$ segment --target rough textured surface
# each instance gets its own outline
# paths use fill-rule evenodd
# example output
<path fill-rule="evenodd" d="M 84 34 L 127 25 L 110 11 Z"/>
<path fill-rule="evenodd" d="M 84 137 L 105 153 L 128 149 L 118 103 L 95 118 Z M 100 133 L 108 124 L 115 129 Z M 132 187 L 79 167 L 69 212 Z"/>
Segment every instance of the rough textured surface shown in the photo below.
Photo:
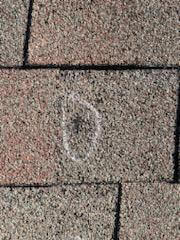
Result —
<path fill-rule="evenodd" d="M 33 189 L 0 189 L 0 239 L 5 239 L 22 240 L 26 239 L 31 240 L 56 240 L 92 240 L 96 239 L 101 240 L 111 240 L 113 235 L 115 216 L 115 210 L 117 194 L 117 188 L 113 186 L 68 186 L 64 187 L 61 187 Z"/>
<path fill-rule="evenodd" d="M 106 181 L 129 180 L 134 181 L 145 180 L 149 181 L 167 179 L 172 180 L 173 174 L 174 130 L 175 123 L 177 88 L 177 78 L 176 71 L 139 71 L 105 72 L 91 71 L 71 72 L 65 71 L 60 73 L 56 70 L 34 70 L 30 71 L 1 71 L 0 88 L 0 120 L 1 124 L 0 145 L 0 155 L 1 159 L 0 172 L 0 183 L 25 183 L 66 181 L 70 182 L 93 181 Z"/>
<path fill-rule="evenodd" d="M 121 221 L 120 240 L 141 240 L 145 239 L 164 240 L 177 240 L 179 235 L 179 203 L 180 187 L 179 185 L 157 184 L 149 184 L 124 184 L 123 186 L 121 208 L 121 212 L 120 217 Z"/>
<path fill-rule="evenodd" d="M 63 173 L 68 173 L 65 178 L 69 181 L 77 181 L 86 179 L 90 181 L 115 180 L 130 181 L 172 179 L 173 173 L 173 160 L 172 155 L 174 151 L 174 132 L 176 108 L 177 88 L 177 76 L 175 71 L 158 71 L 100 72 L 92 71 L 90 72 L 65 72 L 60 75 L 60 95 L 59 100 L 56 105 L 58 110 L 58 114 L 66 123 L 61 125 L 63 129 L 63 139 L 59 138 L 59 143 L 57 150 L 61 167 Z M 75 124 L 76 120 L 79 115 L 79 125 Z M 61 91 L 61 80 L 65 82 Z M 66 92 L 66 99 L 63 99 Z M 64 114 L 60 107 L 64 109 Z M 59 179 L 62 179 L 60 174 Z"/>
<path fill-rule="evenodd" d="M 54 126 L 54 122 L 51 119 L 51 114 L 52 109 L 51 107 L 53 99 L 53 87 L 51 87 L 52 81 L 47 78 L 52 75 L 47 71 L 1 71 L 0 86 L 0 121 L 1 125 L 0 140 L 0 156 L 1 160 L 0 165 L 0 183 L 18 183 L 51 182 L 53 178 L 56 168 L 54 158 L 54 145 L 57 141 L 53 138 L 57 135 L 53 132 L 57 130 Z M 55 77 L 55 72 L 53 72 L 52 79 Z"/>
<path fill-rule="evenodd" d="M 178 64 L 179 60 L 178 51 L 179 53 L 178 34 L 178 0 L 153 1 L 145 0 L 110 0 L 106 1 L 102 0 L 96 0 L 92 1 L 88 0 L 65 0 L 61 1 L 55 0 L 50 1 L 48 0 L 43 1 L 37 0 L 34 4 L 32 31 L 30 42 L 30 63 L 48 64 L 52 63 L 63 64 L 134 64 Z"/>
<path fill-rule="evenodd" d="M 22 62 L 23 52 L 24 36 L 26 29 L 26 27 L 28 7 L 29 0 L 0 0 L 0 65 L 21 64 Z"/>

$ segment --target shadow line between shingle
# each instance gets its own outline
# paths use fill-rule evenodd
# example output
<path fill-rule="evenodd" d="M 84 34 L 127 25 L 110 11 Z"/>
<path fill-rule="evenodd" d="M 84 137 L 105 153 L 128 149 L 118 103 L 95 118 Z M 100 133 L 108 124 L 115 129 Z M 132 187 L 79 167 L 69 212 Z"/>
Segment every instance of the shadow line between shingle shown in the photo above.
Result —
<path fill-rule="evenodd" d="M 173 156 L 174 164 L 174 171 L 173 182 L 175 183 L 179 183 L 180 178 L 179 161 L 180 160 L 179 157 L 180 141 L 180 82 L 177 91 L 177 103 L 176 120 L 175 137 L 175 143 L 174 141 L 175 147 Z M 178 82 L 180 76 L 179 71 L 177 74 Z"/>
<path fill-rule="evenodd" d="M 44 64 L 46 65 L 40 64 L 26 64 L 21 66 L 22 65 L 16 66 L 18 65 L 10 66 L 4 66 L 0 65 L 0 69 L 7 69 L 12 70 L 10 69 L 21 70 L 27 70 L 50 69 L 48 70 L 54 69 L 58 69 L 62 71 L 65 70 L 73 71 L 74 70 L 85 70 L 108 71 L 112 71 L 125 70 L 123 71 L 130 70 L 178 70 L 179 68 L 179 66 L 175 65 L 168 66 L 164 65 L 153 65 L 155 66 L 139 65 L 132 64 L 124 65 L 119 64 L 113 65 L 106 64 L 94 65 L 87 65 L 89 64 L 78 65 L 60 64 L 61 65 L 53 64 Z"/>
<path fill-rule="evenodd" d="M 28 54 L 29 48 L 29 42 L 31 31 L 32 18 L 32 14 L 33 8 L 34 0 L 29 0 L 29 7 L 28 11 L 27 24 L 24 40 L 23 56 L 23 66 L 25 66 L 28 62 L 28 58 L 29 52 Z"/>

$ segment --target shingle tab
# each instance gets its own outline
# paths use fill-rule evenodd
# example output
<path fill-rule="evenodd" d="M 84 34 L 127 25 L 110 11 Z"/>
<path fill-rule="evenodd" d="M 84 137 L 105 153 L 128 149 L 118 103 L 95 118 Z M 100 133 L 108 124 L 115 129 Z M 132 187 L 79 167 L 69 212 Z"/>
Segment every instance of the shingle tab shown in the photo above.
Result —
<path fill-rule="evenodd" d="M 95 186 L 69 186 L 63 187 L 22 189 L 24 188 L 9 190 L 11 189 L 0 189 L 0 233 L 1 239 L 5 239 L 22 240 L 26 239 L 31 240 L 45 240 L 92 240 L 96 239 L 101 240 L 111 240 L 113 235 L 115 216 L 115 209 L 117 194 L 117 188 L 114 186 Z"/>
<path fill-rule="evenodd" d="M 153 1 L 145 0 L 126 0 L 122 1 L 116 0 L 92 0 L 65 0 L 61 1 L 55 0 L 51 1 L 45 0 L 46 1 L 36 0 L 34 4 L 32 16 L 33 16 L 30 44 L 30 62 L 41 64 L 128 64 L 165 65 L 178 64 L 179 60 L 178 51 L 179 53 L 178 34 L 178 0 Z"/>
<path fill-rule="evenodd" d="M 26 26 L 28 11 L 28 7 L 29 1 L 27 0 L 1 0 L 0 3 L 0 65 L 11 65 L 16 64 L 14 65 L 22 64 L 23 58 L 23 54 L 24 40 L 25 36 L 24 35 L 26 31 Z"/>
<path fill-rule="evenodd" d="M 101 181 L 137 181 L 172 180 L 173 176 L 174 135 L 176 114 L 177 96 L 177 78 L 176 71 L 167 70 L 145 71 L 100 71 L 79 71 L 37 70 L 27 71 L 1 71 L 0 88 L 0 120 L 1 124 L 0 147 L 1 166 L 0 171 L 0 183 L 40 183 L 61 181 L 62 182 Z"/>
<path fill-rule="evenodd" d="M 139 184 L 123 184 L 121 207 L 121 215 L 120 213 L 121 224 L 120 239 L 125 240 L 160 239 L 158 240 L 177 240 L 179 235 L 179 201 L 180 189 L 179 185 L 158 184 L 152 184 L 143 183 Z"/>

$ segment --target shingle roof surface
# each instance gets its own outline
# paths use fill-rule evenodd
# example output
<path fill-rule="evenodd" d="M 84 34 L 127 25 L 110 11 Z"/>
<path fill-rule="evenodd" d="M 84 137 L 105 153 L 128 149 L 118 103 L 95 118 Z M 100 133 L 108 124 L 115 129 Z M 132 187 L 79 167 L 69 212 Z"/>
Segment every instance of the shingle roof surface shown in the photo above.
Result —
<path fill-rule="evenodd" d="M 157 1 L 141 0 L 79 0 L 47 0 L 43 1 L 39 0 L 0 0 L 0 240 L 113 240 L 177 240 L 179 235 L 179 179 L 180 104 L 179 59 L 178 16 L 178 0 Z"/>

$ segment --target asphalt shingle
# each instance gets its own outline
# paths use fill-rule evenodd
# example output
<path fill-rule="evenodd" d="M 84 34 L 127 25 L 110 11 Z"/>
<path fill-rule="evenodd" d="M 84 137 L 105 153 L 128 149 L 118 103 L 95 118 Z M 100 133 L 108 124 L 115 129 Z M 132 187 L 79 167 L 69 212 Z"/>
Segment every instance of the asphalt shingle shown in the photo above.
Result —
<path fill-rule="evenodd" d="M 16 64 L 14 65 L 22 64 L 23 58 L 24 36 L 24 35 L 26 31 L 26 26 L 28 11 L 28 7 L 29 1 L 27 0 L 0 0 L 0 65 L 5 65 Z"/>
<path fill-rule="evenodd" d="M 102 0 L 67 0 L 59 1 L 57 0 L 47 1 L 36 0 L 34 3 L 32 17 L 32 28 L 30 42 L 30 63 L 45 64 L 134 64 L 163 65 L 179 64 L 179 58 L 178 53 L 179 48 L 178 39 L 178 0 L 151 1 L 147 0 L 110 0 L 106 1 Z"/>
<path fill-rule="evenodd" d="M 82 186 L 69 186 L 63 187 L 22 189 L 0 189 L 0 239 L 5 239 L 22 240 L 26 239 L 31 240 L 79 240 L 92 240 L 96 239 L 101 240 L 111 240 L 113 235 L 115 216 L 115 210 L 117 194 L 117 187 L 113 186 Z"/>
<path fill-rule="evenodd" d="M 124 184 L 122 190 L 121 212 L 120 217 L 121 221 L 120 240 L 140 240 L 144 239 L 165 240 L 177 240 L 179 235 L 179 207 L 180 185 L 172 185 L 163 183 L 161 184 L 158 183 L 154 184 L 143 183 L 137 184 Z"/>
<path fill-rule="evenodd" d="M 154 1 L 144 0 L 43 0 L 0 0 L 0 202 L 0 240 L 18 239 L 39 240 L 118 240 L 177 240 L 179 233 L 179 197 L 180 189 L 178 184 L 167 184 L 166 180 L 178 182 L 178 137 L 179 113 L 177 97 L 178 89 L 177 70 L 158 70 L 160 65 L 179 65 L 178 12 L 178 0 L 158 0 Z M 52 64 L 95 64 L 94 69 L 101 68 L 118 69 L 110 64 L 124 65 L 125 71 L 63 71 L 51 68 Z M 20 65 L 23 64 L 43 64 L 48 69 L 24 70 L 1 70 L 8 65 Z M 138 65 L 155 65 L 154 70 L 129 70 L 133 69 L 148 69 Z"/>
<path fill-rule="evenodd" d="M 174 138 L 177 98 L 177 76 L 176 71 L 167 70 L 157 71 L 100 71 L 82 71 L 78 72 L 51 70 L 31 70 L 27 71 L 1 70 L 0 89 L 0 120 L 1 124 L 0 147 L 1 166 L 0 171 L 0 183 L 50 183 L 58 181 L 63 182 L 104 181 L 136 181 L 173 180 L 173 164 Z"/>

